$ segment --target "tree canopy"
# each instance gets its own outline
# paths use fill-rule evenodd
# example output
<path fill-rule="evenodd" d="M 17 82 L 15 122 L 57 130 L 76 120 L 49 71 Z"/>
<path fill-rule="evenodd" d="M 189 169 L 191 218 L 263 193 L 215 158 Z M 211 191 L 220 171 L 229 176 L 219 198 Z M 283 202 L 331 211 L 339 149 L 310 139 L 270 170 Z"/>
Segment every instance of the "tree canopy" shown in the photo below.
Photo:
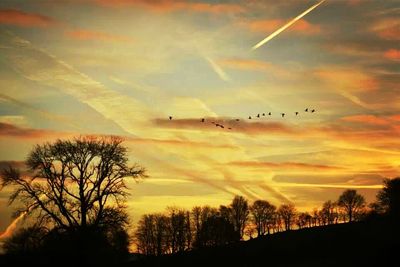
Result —
<path fill-rule="evenodd" d="M 125 200 L 128 193 L 125 178 L 129 177 L 136 179 L 145 176 L 145 170 L 137 165 L 129 166 L 126 147 L 122 146 L 123 139 L 116 137 L 79 137 L 72 140 L 58 140 L 53 143 L 47 143 L 35 146 L 28 156 L 26 162 L 28 169 L 28 176 L 21 175 L 21 171 L 10 167 L 2 170 L 1 181 L 1 187 L 12 186 L 13 192 L 9 199 L 10 204 L 16 202 L 20 205 L 16 211 L 20 213 L 24 212 L 28 215 L 35 215 L 39 224 L 50 224 L 58 228 L 69 229 L 90 226 L 107 226 L 128 223 L 124 209 Z"/>

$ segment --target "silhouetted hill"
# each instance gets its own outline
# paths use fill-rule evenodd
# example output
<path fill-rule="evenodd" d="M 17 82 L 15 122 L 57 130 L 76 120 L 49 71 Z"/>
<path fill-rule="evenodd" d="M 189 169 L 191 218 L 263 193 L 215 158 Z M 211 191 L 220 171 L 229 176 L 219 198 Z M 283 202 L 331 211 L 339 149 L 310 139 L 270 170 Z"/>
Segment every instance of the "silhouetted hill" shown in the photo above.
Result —
<path fill-rule="evenodd" d="M 278 233 L 226 246 L 201 249 L 174 255 L 169 255 L 158 257 L 150 257 L 125 265 L 129 266 L 236 266 L 271 266 L 275 267 L 284 266 L 336 266 L 396 266 L 390 262 L 397 262 L 397 254 L 400 247 L 400 235 L 399 224 L 381 219 L 347 224 L 332 225 Z"/>

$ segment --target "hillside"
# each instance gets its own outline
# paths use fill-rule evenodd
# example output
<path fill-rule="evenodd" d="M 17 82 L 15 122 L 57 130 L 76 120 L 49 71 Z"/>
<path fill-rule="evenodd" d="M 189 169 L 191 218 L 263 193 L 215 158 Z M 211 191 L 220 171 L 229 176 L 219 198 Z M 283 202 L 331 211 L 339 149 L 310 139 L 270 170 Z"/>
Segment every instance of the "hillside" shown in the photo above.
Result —
<path fill-rule="evenodd" d="M 146 258 L 126 265 L 127 266 L 272 266 L 276 267 L 283 266 L 384 266 L 393 266 L 392 262 L 397 260 L 397 251 L 400 246 L 400 231 L 395 223 L 383 220 L 325 226 L 279 233 L 227 246 L 196 250 L 176 255 Z"/>

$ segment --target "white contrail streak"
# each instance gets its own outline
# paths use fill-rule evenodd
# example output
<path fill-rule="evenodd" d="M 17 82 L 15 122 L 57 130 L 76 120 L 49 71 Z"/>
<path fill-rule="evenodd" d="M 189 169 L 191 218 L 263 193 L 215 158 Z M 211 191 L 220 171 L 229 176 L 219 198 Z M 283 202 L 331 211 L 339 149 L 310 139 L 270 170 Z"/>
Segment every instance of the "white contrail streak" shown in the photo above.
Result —
<path fill-rule="evenodd" d="M 215 61 L 208 57 L 205 57 L 205 58 L 209 63 L 212 68 L 215 72 L 222 80 L 227 82 L 230 81 L 230 77 L 228 75 Z"/>
<path fill-rule="evenodd" d="M 300 19 L 317 7 L 325 1 L 326 0 L 323 0 L 318 3 L 314 5 L 296 17 L 280 28 L 258 43 L 252 47 L 252 50 L 254 50 L 258 48 L 266 43 L 282 32 L 293 24 Z"/>

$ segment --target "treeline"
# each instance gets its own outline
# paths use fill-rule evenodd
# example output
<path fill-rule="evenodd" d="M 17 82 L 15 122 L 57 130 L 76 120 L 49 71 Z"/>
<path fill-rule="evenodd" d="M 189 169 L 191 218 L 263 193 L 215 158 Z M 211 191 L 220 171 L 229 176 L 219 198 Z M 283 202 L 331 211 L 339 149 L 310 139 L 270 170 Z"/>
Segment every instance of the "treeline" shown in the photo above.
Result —
<path fill-rule="evenodd" d="M 326 201 L 320 209 L 315 209 L 310 212 L 298 212 L 294 204 L 283 204 L 278 207 L 265 200 L 257 200 L 252 203 L 242 196 L 235 196 L 229 206 L 222 205 L 218 208 L 207 206 L 196 206 L 189 210 L 173 207 L 168 207 L 165 213 L 159 213 L 143 215 L 137 226 L 134 237 L 138 252 L 148 255 L 159 255 L 175 253 L 197 248 L 227 244 L 248 238 L 252 238 L 289 230 L 320 226 L 361 220 L 369 216 L 386 213 L 393 209 L 394 201 L 390 200 L 400 192 L 394 193 L 389 190 L 395 183 L 399 192 L 400 177 L 392 180 L 384 180 L 384 188 L 377 194 L 377 201 L 367 206 L 365 198 L 354 190 L 345 190 L 336 201 Z"/>

